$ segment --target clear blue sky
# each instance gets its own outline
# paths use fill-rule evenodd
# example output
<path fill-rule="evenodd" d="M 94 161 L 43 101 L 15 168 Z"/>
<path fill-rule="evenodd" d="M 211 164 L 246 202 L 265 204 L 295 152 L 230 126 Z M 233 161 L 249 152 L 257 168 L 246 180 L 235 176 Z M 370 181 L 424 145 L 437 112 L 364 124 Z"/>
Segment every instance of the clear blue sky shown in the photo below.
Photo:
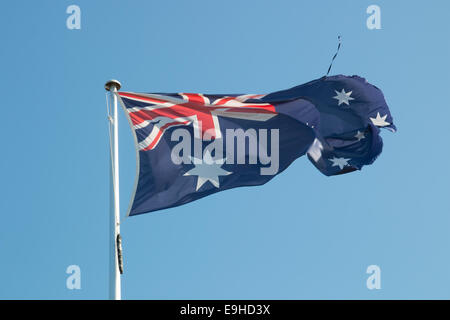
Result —
<path fill-rule="evenodd" d="M 2 3 L 0 23 L 1 108 L 0 207 L 0 299 L 104 299 L 108 297 L 108 217 L 109 189 L 108 144 L 104 83 L 112 77 L 121 80 L 124 90 L 154 92 L 233 92 L 266 93 L 303 83 L 324 75 L 336 47 L 337 34 L 343 35 L 343 46 L 331 74 L 359 74 L 383 90 L 399 132 L 383 132 L 385 147 L 377 162 L 359 172 L 331 178 L 324 176 L 303 157 L 265 186 L 228 190 L 181 207 L 125 219 L 122 225 L 125 261 L 122 296 L 127 299 L 323 299 L 450 298 L 450 271 L 449 122 L 449 1 L 399 1 L 103 1 L 20 1 Z M 131 132 L 122 113 L 120 123 L 121 206 L 124 216 L 134 181 L 135 157 Z M 80 5 L 82 15 L 81 30 L 66 29 L 66 7 L 72 4 Z M 372 264 L 381 266 L 381 290 L 366 289 L 366 267 Z M 73 264 L 81 266 L 81 290 L 66 289 L 66 267 Z M 366 8 L 372 4 L 380 5 L 382 30 L 368 30 Z"/>

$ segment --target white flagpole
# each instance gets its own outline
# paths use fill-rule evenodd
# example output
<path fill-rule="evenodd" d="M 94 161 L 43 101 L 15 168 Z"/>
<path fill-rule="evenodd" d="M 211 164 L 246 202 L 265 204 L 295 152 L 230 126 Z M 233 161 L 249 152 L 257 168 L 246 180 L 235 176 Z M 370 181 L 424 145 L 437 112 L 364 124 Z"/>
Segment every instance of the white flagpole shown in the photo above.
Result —
<path fill-rule="evenodd" d="M 115 80 L 110 80 L 105 85 L 105 89 L 110 92 L 110 95 L 112 99 L 113 116 L 111 120 L 113 129 L 112 136 L 112 169 L 112 180 L 113 196 L 111 197 L 112 205 L 112 209 L 110 213 L 110 283 L 109 298 L 112 300 L 121 300 L 121 287 L 119 263 L 119 250 L 118 245 L 120 234 L 120 214 L 119 191 L 119 164 L 118 141 L 118 110 L 116 93 L 121 87 L 120 81 Z"/>

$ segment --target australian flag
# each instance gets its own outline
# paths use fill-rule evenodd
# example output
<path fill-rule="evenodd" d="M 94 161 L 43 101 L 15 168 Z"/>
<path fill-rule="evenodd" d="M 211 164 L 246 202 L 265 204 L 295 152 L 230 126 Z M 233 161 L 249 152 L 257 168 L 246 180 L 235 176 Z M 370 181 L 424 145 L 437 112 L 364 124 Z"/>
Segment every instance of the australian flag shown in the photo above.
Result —
<path fill-rule="evenodd" d="M 382 150 L 382 140 L 379 134 L 381 128 L 397 130 L 381 90 L 360 77 L 338 75 L 319 79 L 286 90 L 265 94 L 136 93 L 123 91 L 118 93 L 134 133 L 137 156 L 138 173 L 128 215 L 136 215 L 181 205 L 219 191 L 242 186 L 262 185 L 283 171 L 297 158 L 306 154 L 312 163 L 325 175 L 332 176 L 359 170 L 365 165 L 373 163 Z"/>

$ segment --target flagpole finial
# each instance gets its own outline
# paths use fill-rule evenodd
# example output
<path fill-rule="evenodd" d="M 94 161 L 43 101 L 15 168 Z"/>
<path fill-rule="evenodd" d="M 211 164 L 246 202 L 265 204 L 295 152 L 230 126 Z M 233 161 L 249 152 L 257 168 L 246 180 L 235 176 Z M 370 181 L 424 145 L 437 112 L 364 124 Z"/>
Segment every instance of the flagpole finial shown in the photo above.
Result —
<path fill-rule="evenodd" d="M 118 80 L 112 79 L 105 83 L 105 89 L 106 91 L 110 91 L 112 87 L 114 87 L 118 90 L 120 90 L 121 86 L 121 84 Z"/>

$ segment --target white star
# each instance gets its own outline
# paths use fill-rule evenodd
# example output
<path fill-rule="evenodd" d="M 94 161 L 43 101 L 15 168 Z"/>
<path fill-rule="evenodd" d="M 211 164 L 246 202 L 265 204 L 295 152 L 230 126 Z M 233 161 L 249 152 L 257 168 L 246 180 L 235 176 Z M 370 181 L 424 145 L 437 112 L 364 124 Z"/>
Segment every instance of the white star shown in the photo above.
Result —
<path fill-rule="evenodd" d="M 184 174 L 184 176 L 190 176 L 194 175 L 198 176 L 197 181 L 196 191 L 198 191 L 201 187 L 204 184 L 208 181 L 210 181 L 214 187 L 218 188 L 220 187 L 219 176 L 228 175 L 232 173 L 225 170 L 220 167 L 223 165 L 225 159 L 213 160 L 208 149 L 202 159 L 190 158 L 193 160 L 195 167 Z"/>
<path fill-rule="evenodd" d="M 348 162 L 352 158 L 345 159 L 347 158 L 339 158 L 333 157 L 333 159 L 327 159 L 332 162 L 333 162 L 332 166 L 340 166 L 338 167 L 342 170 L 344 167 L 349 165 Z"/>
<path fill-rule="evenodd" d="M 353 100 L 355 99 L 349 96 L 352 94 L 352 91 L 346 93 L 344 89 L 343 88 L 341 92 L 339 92 L 335 90 L 335 92 L 337 95 L 333 97 L 334 99 L 338 100 L 338 106 L 339 106 L 343 103 L 345 103 L 347 105 L 349 105 L 349 101 Z"/>
<path fill-rule="evenodd" d="M 379 126 L 382 127 L 390 125 L 390 123 L 386 121 L 385 121 L 387 117 L 387 114 L 382 117 L 381 117 L 379 112 L 378 111 L 376 118 L 374 118 L 370 117 L 370 119 L 375 126 Z"/>
<path fill-rule="evenodd" d="M 361 132 L 358 130 L 356 135 L 354 137 L 358 139 L 359 142 L 360 140 L 365 138 L 364 132 Z"/>
<path fill-rule="evenodd" d="M 323 146 L 321 142 L 316 138 L 313 142 L 313 143 L 310 147 L 307 152 L 310 157 L 316 162 L 322 157 Z"/>

